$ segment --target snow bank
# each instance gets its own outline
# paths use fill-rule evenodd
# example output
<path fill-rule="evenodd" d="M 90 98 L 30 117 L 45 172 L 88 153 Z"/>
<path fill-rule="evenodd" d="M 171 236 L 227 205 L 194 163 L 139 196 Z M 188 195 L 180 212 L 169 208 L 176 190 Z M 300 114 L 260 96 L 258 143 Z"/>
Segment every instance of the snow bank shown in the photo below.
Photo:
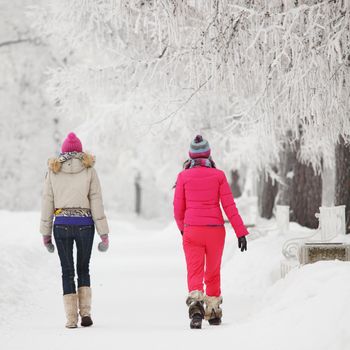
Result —
<path fill-rule="evenodd" d="M 247 343 L 252 349 L 258 338 L 261 349 L 303 349 L 307 350 L 316 349 L 344 350 L 349 348 L 350 333 L 348 329 L 350 309 L 350 304 L 347 300 L 350 294 L 350 263 L 338 262 L 321 262 L 305 266 L 288 274 L 286 278 L 277 282 L 261 295 L 260 311 L 255 313 L 244 326 L 250 334 L 254 334 L 255 340 L 250 338 Z"/>
<path fill-rule="evenodd" d="M 229 312 L 236 313 L 232 318 L 230 327 L 236 342 L 244 344 L 245 349 L 276 349 L 303 349 L 307 350 L 320 349 L 344 350 L 349 348 L 350 334 L 348 327 L 350 319 L 350 304 L 348 300 L 350 293 L 350 262 L 329 261 L 306 265 L 289 273 L 284 279 L 280 279 L 280 262 L 282 258 L 281 248 L 285 238 L 275 232 L 270 232 L 269 235 L 248 243 L 248 251 L 245 255 L 236 249 L 224 265 L 223 272 L 223 286 L 225 298 L 225 319 L 230 318 Z M 305 233 L 306 229 L 293 224 L 294 229 Z M 234 242 L 230 239 L 229 245 Z"/>
<path fill-rule="evenodd" d="M 0 326 L 10 326 L 12 322 L 20 318 L 26 317 L 36 306 L 37 299 L 40 292 L 46 288 L 51 287 L 53 281 L 51 275 L 58 272 L 58 268 L 55 264 L 56 260 L 53 255 L 46 254 L 41 242 L 41 236 L 39 232 L 39 214 L 30 212 L 22 213 L 17 213 L 4 211 L 0 211 L 0 221 L 2 224 L 2 232 L 0 262 Z"/>
<path fill-rule="evenodd" d="M 48 343 L 51 349 L 81 347 L 88 350 L 117 344 L 120 349 L 213 349 L 320 350 L 348 350 L 350 342 L 350 304 L 348 300 L 350 293 L 350 263 L 338 262 L 321 262 L 294 270 L 283 279 L 279 279 L 279 271 L 283 238 L 270 229 L 265 236 L 249 241 L 248 252 L 242 253 L 237 249 L 237 242 L 232 230 L 228 228 L 222 275 L 224 321 L 222 327 L 212 328 L 205 323 L 202 331 L 194 332 L 189 329 L 185 303 L 186 289 L 185 280 L 186 274 L 180 236 L 175 224 L 141 220 L 134 218 L 127 220 L 113 218 L 110 222 L 112 232 L 110 251 L 106 254 L 99 254 L 94 246 L 91 268 L 94 294 L 93 313 L 95 324 L 91 329 L 65 330 L 64 325 L 59 262 L 56 254 L 48 254 L 42 246 L 37 228 L 39 217 L 38 213 L 13 213 L 0 211 L 0 218 L 5 230 L 1 241 L 2 253 L 0 257 L 0 327 L 1 331 L 0 348 L 5 350 L 31 348 L 38 350 L 47 348 Z M 270 222 L 259 228 L 263 230 L 273 226 Z"/>

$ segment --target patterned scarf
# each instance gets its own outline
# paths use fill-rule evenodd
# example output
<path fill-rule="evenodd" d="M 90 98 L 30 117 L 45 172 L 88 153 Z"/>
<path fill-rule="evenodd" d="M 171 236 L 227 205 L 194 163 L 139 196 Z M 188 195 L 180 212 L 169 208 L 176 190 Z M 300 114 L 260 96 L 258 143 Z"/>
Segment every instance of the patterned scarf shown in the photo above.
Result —
<path fill-rule="evenodd" d="M 197 158 L 193 159 L 191 158 L 185 161 L 183 165 L 183 168 L 186 169 L 190 169 L 196 167 L 201 167 L 216 168 L 215 162 L 213 161 L 212 157 L 208 157 L 210 158 Z"/>
<path fill-rule="evenodd" d="M 63 163 L 69 160 L 74 158 L 82 160 L 84 156 L 84 153 L 82 152 L 64 152 L 66 153 L 61 153 L 58 158 L 58 161 L 61 163 Z"/>
<path fill-rule="evenodd" d="M 211 156 L 208 158 L 201 158 L 191 159 L 191 158 L 185 161 L 183 165 L 183 169 L 187 170 L 195 167 L 201 167 L 216 168 L 216 165 Z M 173 187 L 174 190 L 176 187 L 176 182 L 175 185 Z"/>

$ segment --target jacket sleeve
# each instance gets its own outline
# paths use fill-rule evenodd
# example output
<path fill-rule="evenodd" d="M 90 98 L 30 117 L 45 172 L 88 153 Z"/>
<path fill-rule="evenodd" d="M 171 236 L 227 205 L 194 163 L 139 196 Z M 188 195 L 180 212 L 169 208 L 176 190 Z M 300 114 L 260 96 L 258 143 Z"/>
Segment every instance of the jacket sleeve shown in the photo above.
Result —
<path fill-rule="evenodd" d="M 51 173 L 49 170 L 46 175 L 45 180 L 42 196 L 41 211 L 40 232 L 42 235 L 49 236 L 52 234 L 52 229 L 54 209 L 54 198 L 51 181 Z"/>
<path fill-rule="evenodd" d="M 184 219 L 186 207 L 185 193 L 183 180 L 181 176 L 181 174 L 179 174 L 177 180 L 175 190 L 173 205 L 174 205 L 174 216 L 178 227 L 180 231 L 184 231 Z"/>
<path fill-rule="evenodd" d="M 96 171 L 93 167 L 92 170 L 91 179 L 89 193 L 90 206 L 92 215 L 98 234 L 101 235 L 108 234 L 109 230 L 108 223 L 104 211 L 101 188 L 98 176 Z"/>
<path fill-rule="evenodd" d="M 233 195 L 232 194 L 231 189 L 227 181 L 225 174 L 223 174 L 220 185 L 220 197 L 221 203 L 226 215 L 230 222 L 238 238 L 244 236 L 248 235 L 248 232 L 244 225 L 244 224 L 236 206 Z"/>

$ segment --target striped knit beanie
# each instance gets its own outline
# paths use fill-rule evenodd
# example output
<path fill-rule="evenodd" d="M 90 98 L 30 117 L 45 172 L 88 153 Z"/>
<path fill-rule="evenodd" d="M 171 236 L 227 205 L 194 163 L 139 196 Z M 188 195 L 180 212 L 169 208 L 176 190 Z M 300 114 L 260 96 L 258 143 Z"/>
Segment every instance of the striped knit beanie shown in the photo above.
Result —
<path fill-rule="evenodd" d="M 209 158 L 211 152 L 210 147 L 208 141 L 204 139 L 201 135 L 197 135 L 190 145 L 189 155 L 191 159 L 202 158 Z"/>

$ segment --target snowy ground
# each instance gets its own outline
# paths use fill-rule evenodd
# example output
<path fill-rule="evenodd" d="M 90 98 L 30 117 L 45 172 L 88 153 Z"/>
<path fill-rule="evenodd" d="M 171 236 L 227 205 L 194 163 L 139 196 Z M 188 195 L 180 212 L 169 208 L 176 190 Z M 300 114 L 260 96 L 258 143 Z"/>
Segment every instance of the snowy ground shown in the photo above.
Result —
<path fill-rule="evenodd" d="M 267 235 L 250 241 L 248 252 L 243 254 L 238 251 L 232 230 L 228 230 L 223 267 L 224 324 L 216 329 L 205 324 L 201 331 L 189 329 L 185 303 L 186 289 L 186 276 L 180 236 L 174 224 L 166 225 L 157 222 L 110 220 L 112 234 L 110 251 L 106 254 L 98 253 L 95 242 L 91 267 L 93 290 L 93 317 L 95 325 L 88 329 L 66 330 L 64 325 L 59 262 L 57 255 L 47 253 L 41 244 L 41 236 L 37 233 L 39 213 L 11 213 L 0 210 L 0 218 L 3 230 L 1 242 L 0 269 L 0 350 L 19 349 L 87 349 L 105 348 L 126 349 L 205 349 L 332 350 L 345 350 L 350 348 L 350 263 L 334 262 L 322 262 L 293 271 L 284 279 L 279 279 L 282 237 L 268 227 L 272 223 L 266 223 Z"/>

